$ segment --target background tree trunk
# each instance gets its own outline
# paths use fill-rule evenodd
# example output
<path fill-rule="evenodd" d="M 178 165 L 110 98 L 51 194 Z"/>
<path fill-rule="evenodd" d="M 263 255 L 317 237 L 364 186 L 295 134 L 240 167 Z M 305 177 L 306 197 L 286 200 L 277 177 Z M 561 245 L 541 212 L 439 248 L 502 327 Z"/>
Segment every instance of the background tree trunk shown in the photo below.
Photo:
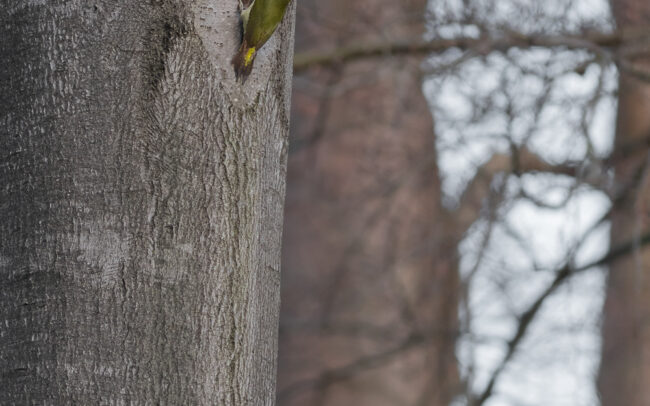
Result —
<path fill-rule="evenodd" d="M 650 330 L 647 322 L 650 315 L 650 277 L 647 272 L 650 266 L 650 248 L 639 248 L 633 253 L 611 263 L 604 312 L 602 357 L 598 381 L 603 406 L 625 405 L 642 406 L 650 404 L 650 388 L 647 383 L 650 378 Z M 648 145 L 643 140 L 650 136 L 650 84 L 623 69 L 620 73 L 618 113 L 614 154 L 620 154 L 625 150 L 634 152 L 617 161 L 615 169 L 615 182 L 620 194 L 614 202 L 611 231 L 611 245 L 615 247 L 637 238 L 648 231 L 648 213 L 650 209 L 650 183 L 647 148 L 628 148 L 632 145 L 643 146 Z M 644 0 L 611 0 L 612 9 L 619 30 L 630 37 L 643 30 L 647 33 L 650 28 L 650 3 Z M 650 59 L 635 58 L 634 63 L 646 70 L 650 67 Z"/>
<path fill-rule="evenodd" d="M 456 270 L 456 245 L 462 233 L 457 228 L 444 226 L 448 218 L 440 203 L 440 192 L 430 111 L 421 90 L 420 57 L 400 58 L 390 56 L 351 63 L 331 69 L 316 69 L 294 79 L 292 134 L 283 247 L 283 275 L 278 398 L 281 405 L 446 405 L 457 388 L 454 347 L 457 318 L 458 280 Z M 360 41 L 417 38 L 424 32 L 425 0 L 393 1 L 383 0 L 343 1 L 301 0 L 298 5 L 297 52 L 324 50 Z"/>
<path fill-rule="evenodd" d="M 279 261 L 293 35 L 289 18 L 257 58 L 255 71 L 245 86 L 236 85 L 229 61 L 237 45 L 237 1 L 197 1 L 163 0 L 150 2 L 112 1 L 5 2 L 0 23 L 0 256 L 0 404 L 139 404 L 270 405 L 274 400 L 279 289 Z"/>

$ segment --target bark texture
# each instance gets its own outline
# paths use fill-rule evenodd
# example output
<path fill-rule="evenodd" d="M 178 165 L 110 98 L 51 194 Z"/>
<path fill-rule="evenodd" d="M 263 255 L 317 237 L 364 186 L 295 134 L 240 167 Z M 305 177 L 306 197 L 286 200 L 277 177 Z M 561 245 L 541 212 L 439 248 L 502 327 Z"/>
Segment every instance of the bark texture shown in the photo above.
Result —
<path fill-rule="evenodd" d="M 0 404 L 76 404 L 269 405 L 274 403 L 279 285 L 279 264 L 293 36 L 291 11 L 282 28 L 260 54 L 253 74 L 245 86 L 236 85 L 229 61 L 237 46 L 237 1 L 199 1 L 163 0 L 146 2 L 64 0 L 47 2 L 5 1 L 0 19 L 0 252 Z"/>
<path fill-rule="evenodd" d="M 316 69 L 295 79 L 283 253 L 283 296 L 281 322 L 278 400 L 283 405 L 447 405 L 458 384 L 454 354 L 458 281 L 456 271 L 456 244 L 459 233 L 444 226 L 445 213 L 441 206 L 431 116 L 421 90 L 420 59 L 386 56 L 325 69 Z M 425 1 L 362 0 L 358 2 L 303 0 L 298 3 L 297 52 L 324 50 L 358 41 L 416 38 L 423 32 Z"/>
<path fill-rule="evenodd" d="M 642 406 L 650 404 L 650 387 L 646 384 L 650 378 L 650 327 L 648 323 L 650 316 L 650 277 L 648 273 L 650 266 L 650 248 L 639 248 L 634 253 L 615 261 L 610 267 L 604 311 L 602 355 L 598 384 L 603 406 L 627 405 L 632 406 Z M 650 171 L 647 148 L 642 147 L 620 159 L 615 168 L 615 182 L 619 195 L 614 202 L 611 231 L 611 246 L 617 246 L 631 241 L 649 231 L 650 195 Z M 648 145 L 641 141 L 650 137 L 650 84 L 623 69 L 620 71 L 618 116 L 614 152 L 630 150 L 629 145 Z M 612 9 L 619 30 L 627 37 L 650 29 L 650 3 L 644 0 L 611 0 Z M 650 69 L 650 58 L 637 58 L 632 63 L 645 70 Z M 634 48 L 633 40 L 630 48 Z"/>

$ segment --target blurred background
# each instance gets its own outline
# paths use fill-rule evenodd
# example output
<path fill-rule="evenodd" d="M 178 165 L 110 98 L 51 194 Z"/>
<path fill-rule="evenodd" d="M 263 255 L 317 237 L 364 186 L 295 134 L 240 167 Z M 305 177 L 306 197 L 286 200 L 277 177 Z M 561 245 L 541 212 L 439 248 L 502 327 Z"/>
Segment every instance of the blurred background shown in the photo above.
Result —
<path fill-rule="evenodd" d="M 511 406 L 520 405 L 650 405 L 650 274 L 648 213 L 650 208 L 650 2 L 645 0 L 298 0 L 295 70 L 283 250 L 278 405 L 316 405 Z"/>

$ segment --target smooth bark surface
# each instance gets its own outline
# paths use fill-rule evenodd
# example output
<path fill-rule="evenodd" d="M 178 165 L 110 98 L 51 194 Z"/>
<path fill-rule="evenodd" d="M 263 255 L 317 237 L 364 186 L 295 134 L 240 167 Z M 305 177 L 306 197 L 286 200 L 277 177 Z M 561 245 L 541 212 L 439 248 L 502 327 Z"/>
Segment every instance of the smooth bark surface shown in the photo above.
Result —
<path fill-rule="evenodd" d="M 237 1 L 190 1 L 171 0 L 139 2 L 123 1 L 8 1 L 3 4 L 0 19 L 0 389 L 0 404 L 73 404 L 268 405 L 274 402 L 279 291 L 279 260 L 293 38 L 292 13 L 258 57 L 255 71 L 244 87 L 236 83 L 229 61 L 237 45 Z"/>

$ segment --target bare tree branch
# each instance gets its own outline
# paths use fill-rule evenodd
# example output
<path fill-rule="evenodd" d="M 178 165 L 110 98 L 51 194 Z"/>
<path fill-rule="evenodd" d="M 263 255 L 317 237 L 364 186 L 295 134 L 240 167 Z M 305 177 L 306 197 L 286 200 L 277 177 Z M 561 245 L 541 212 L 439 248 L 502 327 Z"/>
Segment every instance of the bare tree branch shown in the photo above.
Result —
<path fill-rule="evenodd" d="M 395 357 L 401 355 L 405 351 L 424 344 L 426 342 L 427 336 L 415 334 L 408 337 L 403 341 L 395 346 L 378 353 L 362 357 L 343 366 L 325 371 L 318 376 L 297 381 L 283 390 L 279 394 L 279 398 L 284 401 L 299 392 L 316 387 L 325 387 L 355 375 L 357 373 L 370 369 L 379 367 L 394 360 Z"/>
<path fill-rule="evenodd" d="M 495 154 L 477 170 L 477 174 L 471 180 L 461 198 L 457 218 L 462 229 L 466 229 L 478 219 L 485 196 L 489 196 L 489 189 L 494 176 L 499 173 L 513 174 L 517 176 L 528 173 L 542 173 L 571 176 L 598 189 L 602 189 L 603 185 L 599 184 L 599 180 L 581 179 L 579 163 L 573 163 L 551 164 L 535 153 L 524 147 L 511 150 L 511 154 Z"/>
<path fill-rule="evenodd" d="M 486 387 L 480 395 L 470 403 L 473 406 L 481 406 L 493 394 L 494 388 L 503 371 L 521 344 L 533 321 L 546 300 L 570 277 L 580 272 L 588 270 L 595 267 L 605 265 L 639 248 L 650 243 L 650 232 L 617 247 L 612 248 L 609 252 L 599 259 L 579 267 L 572 267 L 569 263 L 556 272 L 556 277 L 551 283 L 526 310 L 519 317 L 519 322 L 517 330 L 513 336 L 508 342 L 508 349 L 504 358 L 501 363 L 493 373 Z"/>
<path fill-rule="evenodd" d="M 304 52 L 295 55 L 294 62 L 294 72 L 299 72 L 315 66 L 329 66 L 360 59 L 378 57 L 389 55 L 423 55 L 442 52 L 454 48 L 465 50 L 473 50 L 480 54 L 495 51 L 503 52 L 513 48 L 532 48 L 536 47 L 551 48 L 561 48 L 577 50 L 586 50 L 601 54 L 604 49 L 617 48 L 624 44 L 623 37 L 620 33 L 602 33 L 596 32 L 580 34 L 532 35 L 516 32 L 506 32 L 503 37 L 493 38 L 486 38 L 464 37 L 445 39 L 424 40 L 419 38 L 402 40 L 369 42 L 353 44 L 336 49 L 325 51 Z M 644 39 L 648 40 L 647 35 Z"/>

